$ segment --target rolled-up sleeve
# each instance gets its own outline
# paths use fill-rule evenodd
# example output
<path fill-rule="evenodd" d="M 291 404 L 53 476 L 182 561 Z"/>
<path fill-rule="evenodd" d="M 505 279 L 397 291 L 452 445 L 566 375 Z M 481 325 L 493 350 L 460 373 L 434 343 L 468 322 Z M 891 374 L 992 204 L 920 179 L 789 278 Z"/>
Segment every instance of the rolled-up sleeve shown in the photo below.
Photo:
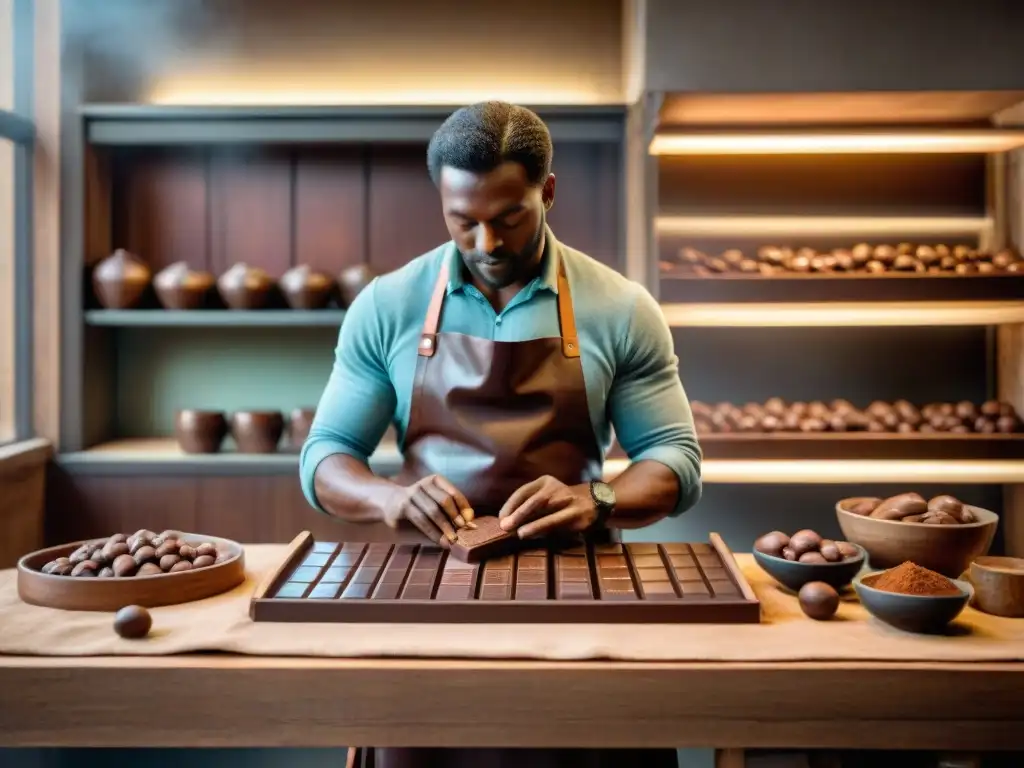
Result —
<path fill-rule="evenodd" d="M 609 414 L 617 440 L 632 462 L 651 460 L 662 463 L 673 471 L 679 479 L 680 493 L 673 517 L 695 506 L 701 496 L 701 451 L 694 428 L 691 409 L 679 375 L 679 364 L 670 330 L 658 305 L 648 292 L 641 290 L 637 295 L 626 334 L 622 337 L 617 368 L 608 401 Z"/>
<path fill-rule="evenodd" d="M 388 371 L 384 340 L 383 319 L 378 310 L 376 299 L 376 279 L 358 295 L 346 313 L 335 350 L 333 367 L 320 400 L 309 435 L 300 452 L 299 471 L 302 490 L 308 502 L 321 511 L 325 511 L 317 500 L 314 487 L 314 477 L 318 466 L 326 457 L 337 454 L 347 454 L 365 463 L 377 447 L 395 412 L 396 394 Z"/>

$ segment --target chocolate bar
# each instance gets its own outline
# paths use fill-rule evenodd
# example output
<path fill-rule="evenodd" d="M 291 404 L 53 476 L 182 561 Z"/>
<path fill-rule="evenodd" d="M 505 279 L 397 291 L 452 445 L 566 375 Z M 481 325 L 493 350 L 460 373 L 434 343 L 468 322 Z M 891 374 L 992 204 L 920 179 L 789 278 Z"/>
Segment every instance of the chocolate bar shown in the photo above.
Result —
<path fill-rule="evenodd" d="M 452 557 L 467 563 L 477 562 L 499 556 L 510 554 L 520 548 L 521 542 L 516 532 L 507 532 L 501 529 L 498 518 L 494 516 L 484 516 L 474 519 L 475 528 L 466 528 L 456 529 L 457 540 L 451 545 L 450 552 Z"/>
<path fill-rule="evenodd" d="M 721 538 L 711 533 L 711 543 L 674 543 L 586 544 L 565 549 L 527 548 L 481 562 L 465 562 L 437 545 L 365 543 L 313 543 L 311 535 L 300 536 L 280 568 L 257 591 L 249 607 L 253 620 L 283 622 L 340 622 L 555 623 L 578 622 L 631 623 L 757 623 L 760 617 L 759 603 Z"/>

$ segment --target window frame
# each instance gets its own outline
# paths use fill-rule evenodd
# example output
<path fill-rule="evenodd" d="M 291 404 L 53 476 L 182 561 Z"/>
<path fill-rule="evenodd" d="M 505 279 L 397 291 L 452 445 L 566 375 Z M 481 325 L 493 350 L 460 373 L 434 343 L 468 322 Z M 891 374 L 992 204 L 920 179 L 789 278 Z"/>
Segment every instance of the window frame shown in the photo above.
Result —
<path fill-rule="evenodd" d="M 13 204 L 14 256 L 13 274 L 14 279 L 11 315 L 3 320 L 13 323 L 14 347 L 14 440 L 0 440 L 0 444 L 24 441 L 34 436 L 33 415 L 33 342 L 34 334 L 33 311 L 33 171 L 36 131 L 33 120 L 34 50 L 34 12 L 32 0 L 13 0 L 11 21 L 13 42 L 13 111 L 0 109 L 0 140 L 11 141 L 14 146 Z"/>

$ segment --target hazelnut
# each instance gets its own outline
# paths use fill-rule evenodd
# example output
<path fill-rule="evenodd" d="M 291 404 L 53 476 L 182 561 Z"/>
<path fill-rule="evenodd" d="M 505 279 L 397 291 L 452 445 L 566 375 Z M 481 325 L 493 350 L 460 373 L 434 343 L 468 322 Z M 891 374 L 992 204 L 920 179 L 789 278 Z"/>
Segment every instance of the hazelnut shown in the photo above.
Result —
<path fill-rule="evenodd" d="M 196 557 L 192 564 L 193 568 L 201 568 L 211 566 L 215 564 L 215 558 L 210 555 L 202 555 L 197 557 Z"/>
<path fill-rule="evenodd" d="M 810 551 L 802 554 L 799 558 L 799 563 L 820 564 L 828 563 L 828 561 L 820 552 Z"/>
<path fill-rule="evenodd" d="M 136 639 L 144 637 L 148 634 L 152 626 L 152 619 L 150 614 L 143 606 L 131 605 L 121 609 L 116 613 L 114 621 L 114 628 L 119 636 L 129 639 Z"/>
<path fill-rule="evenodd" d="M 871 258 L 873 250 L 869 244 L 863 243 L 855 245 L 851 251 L 851 255 L 855 263 L 859 265 L 865 265 Z"/>

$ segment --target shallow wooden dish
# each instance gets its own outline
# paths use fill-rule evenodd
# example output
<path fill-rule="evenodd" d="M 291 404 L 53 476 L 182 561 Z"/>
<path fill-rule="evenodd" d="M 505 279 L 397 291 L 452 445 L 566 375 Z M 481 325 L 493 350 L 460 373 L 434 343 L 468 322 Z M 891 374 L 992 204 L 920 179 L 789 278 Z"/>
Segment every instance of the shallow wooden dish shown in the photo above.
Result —
<path fill-rule="evenodd" d="M 66 610 L 91 611 L 116 611 L 127 605 L 154 607 L 185 603 L 211 597 L 239 586 L 245 579 L 244 548 L 236 542 L 216 537 L 183 532 L 182 539 L 191 544 L 210 542 L 217 546 L 218 552 L 225 551 L 232 555 L 231 559 L 217 565 L 175 573 L 121 578 L 72 577 L 44 574 L 40 570 L 46 563 L 58 557 L 69 555 L 90 539 L 43 549 L 23 556 L 17 563 L 17 582 L 20 599 L 29 604 Z"/>

